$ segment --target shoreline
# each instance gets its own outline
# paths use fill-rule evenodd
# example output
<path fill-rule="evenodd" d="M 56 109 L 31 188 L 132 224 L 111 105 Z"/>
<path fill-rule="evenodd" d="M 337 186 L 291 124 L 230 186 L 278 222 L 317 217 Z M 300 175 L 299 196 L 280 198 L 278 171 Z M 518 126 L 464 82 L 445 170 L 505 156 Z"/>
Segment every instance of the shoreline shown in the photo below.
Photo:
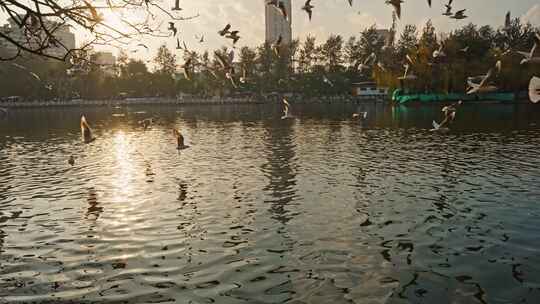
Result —
<path fill-rule="evenodd" d="M 10 101 L 0 102 L 0 108 L 22 108 L 45 107 L 72 107 L 97 106 L 106 107 L 140 105 L 228 105 L 263 104 L 281 102 L 281 99 L 273 98 L 187 98 L 180 99 L 166 98 L 128 98 L 119 100 L 87 100 L 79 99 L 59 101 Z M 340 102 L 347 103 L 370 102 L 386 103 L 391 101 L 386 98 L 378 98 L 370 96 L 363 97 L 359 96 L 326 96 L 328 97 L 307 98 L 303 98 L 296 103 L 325 103 Z M 290 97 L 291 100 L 295 100 L 295 97 Z"/>

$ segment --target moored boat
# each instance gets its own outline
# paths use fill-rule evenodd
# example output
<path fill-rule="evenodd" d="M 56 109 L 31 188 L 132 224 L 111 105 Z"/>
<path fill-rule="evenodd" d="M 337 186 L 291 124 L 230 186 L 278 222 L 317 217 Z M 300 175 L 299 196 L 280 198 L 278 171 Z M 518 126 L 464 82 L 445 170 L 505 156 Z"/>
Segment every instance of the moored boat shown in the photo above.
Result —
<path fill-rule="evenodd" d="M 450 102 L 455 102 L 459 100 L 473 102 L 484 102 L 491 103 L 495 102 L 500 103 L 510 103 L 516 100 L 514 93 L 485 93 L 468 95 L 463 93 L 447 93 L 449 94 L 424 93 L 426 94 L 418 93 L 419 94 L 405 93 L 399 88 L 392 93 L 392 101 L 400 104 L 423 103 Z"/>

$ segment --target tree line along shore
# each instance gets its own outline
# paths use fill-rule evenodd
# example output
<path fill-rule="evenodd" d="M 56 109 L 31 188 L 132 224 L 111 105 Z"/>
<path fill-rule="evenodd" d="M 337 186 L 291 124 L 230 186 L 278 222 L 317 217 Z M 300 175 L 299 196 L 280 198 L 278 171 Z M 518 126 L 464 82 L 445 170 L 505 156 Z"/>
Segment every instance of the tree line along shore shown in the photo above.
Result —
<path fill-rule="evenodd" d="M 501 72 L 491 79 L 501 92 L 525 92 L 531 77 L 540 75 L 540 65 L 520 64 L 522 57 L 517 51 L 529 51 L 535 41 L 535 34 L 540 30 L 515 18 L 508 24 L 496 29 L 490 26 L 478 26 L 471 23 L 449 33 L 438 33 L 430 20 L 420 29 L 413 25 L 406 25 L 401 33 L 396 33 L 392 28 L 386 37 L 380 34 L 374 26 L 365 29 L 356 36 L 345 38 L 339 35 L 332 35 L 319 43 L 315 37 L 309 36 L 303 41 L 295 40 L 290 44 L 283 46 L 278 55 L 271 44 L 265 43 L 257 47 L 242 47 L 235 50 L 235 73 L 246 78 L 243 83 L 234 84 L 224 75 L 212 73 L 212 67 L 219 67 L 218 55 L 230 54 L 231 49 L 227 47 L 212 51 L 183 53 L 172 51 L 163 45 L 152 60 L 148 62 L 129 57 L 126 51 L 121 51 L 115 66 L 106 68 L 94 63 L 95 52 L 89 51 L 84 53 L 85 60 L 74 69 L 72 64 L 28 55 L 23 56 L 12 62 L 0 62 L 0 98 L 15 96 L 23 100 L 53 100 L 68 103 L 82 100 L 86 102 L 111 101 L 135 97 L 180 102 L 177 96 L 187 96 L 194 100 L 219 102 L 230 98 L 246 99 L 238 96 L 265 96 L 269 94 L 296 94 L 308 99 L 316 97 L 351 95 L 351 88 L 354 83 L 373 81 L 379 86 L 388 88 L 390 93 L 397 88 L 416 93 L 466 93 L 468 78 L 483 75 L 498 61 L 502 62 Z M 186 56 L 195 57 L 198 63 L 189 80 L 182 76 L 181 63 Z M 413 60 L 410 70 L 418 77 L 414 80 L 405 81 L 397 79 L 403 75 L 407 56 Z M 377 63 L 365 68 L 358 68 L 372 54 L 376 55 Z M 433 59 L 433 51 L 444 49 L 445 57 Z"/>

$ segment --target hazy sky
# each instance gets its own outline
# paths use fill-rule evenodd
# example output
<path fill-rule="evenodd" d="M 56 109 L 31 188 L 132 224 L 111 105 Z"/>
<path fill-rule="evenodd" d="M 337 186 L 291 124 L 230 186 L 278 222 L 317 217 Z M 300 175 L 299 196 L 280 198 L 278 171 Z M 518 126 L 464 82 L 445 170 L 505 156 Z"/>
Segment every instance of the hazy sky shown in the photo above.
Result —
<path fill-rule="evenodd" d="M 223 45 L 231 46 L 230 40 L 220 37 L 216 32 L 227 23 L 231 23 L 234 29 L 239 29 L 241 38 L 237 45 L 239 47 L 246 45 L 252 46 L 261 44 L 264 40 L 264 0 L 180 0 L 180 4 L 183 9 L 182 15 L 186 16 L 200 14 L 198 18 L 178 23 L 180 40 L 185 40 L 188 46 L 198 51 L 217 48 Z M 304 1 L 292 0 L 293 12 L 292 16 L 293 28 L 293 37 L 303 38 L 308 34 L 314 35 L 322 42 L 331 32 L 347 37 L 356 35 L 363 29 L 373 24 L 381 28 L 388 28 L 391 23 L 391 7 L 385 4 L 383 0 L 354 0 L 354 7 L 350 8 L 347 0 L 311 0 L 314 7 L 313 19 L 310 23 L 306 14 L 300 9 Z M 447 1 L 433 0 L 433 7 L 429 8 L 426 0 L 406 0 L 402 7 L 402 18 L 399 22 L 400 29 L 406 24 L 415 24 L 420 28 L 431 18 L 437 30 L 446 32 L 471 22 L 482 25 L 488 24 L 498 27 L 504 23 L 504 16 L 509 9 L 514 17 L 518 16 L 540 27 L 540 4 L 538 0 L 454 0 L 453 6 L 455 10 L 467 8 L 468 19 L 457 21 L 441 15 Z M 171 49 L 175 49 L 176 39 L 172 38 L 152 38 L 142 42 L 150 46 L 150 52 L 143 49 L 129 55 L 133 57 L 151 58 L 160 44 L 166 43 Z M 200 45 L 193 36 L 205 34 L 206 43 Z M 167 26 L 167 21 L 164 16 L 163 28 Z M 174 0 L 170 0 L 170 6 L 173 6 Z M 164 1 L 166 7 L 168 1 Z"/>
<path fill-rule="evenodd" d="M 214 49 L 222 45 L 230 45 L 229 40 L 217 35 L 217 30 L 229 22 L 241 31 L 241 37 L 238 46 L 248 45 L 253 46 L 264 42 L 264 0 L 201 0 L 193 1 L 181 0 L 181 4 L 186 15 L 200 13 L 199 18 L 179 24 L 181 39 L 186 41 L 189 47 L 200 51 L 206 49 Z M 292 4 L 293 8 L 292 20 L 293 24 L 293 36 L 302 38 L 309 34 L 315 35 L 320 41 L 326 38 L 331 33 L 340 34 L 345 37 L 356 35 L 363 29 L 373 24 L 383 28 L 388 28 L 391 23 L 391 7 L 385 4 L 383 0 L 354 0 L 353 8 L 349 7 L 347 0 L 311 0 L 314 7 L 313 20 L 310 23 L 305 12 L 300 9 L 304 1 L 293 0 Z M 471 22 L 482 25 L 489 24 L 497 27 L 503 25 L 506 12 L 510 10 L 514 16 L 519 16 L 540 27 L 540 5 L 538 0 L 455 0 L 453 5 L 455 9 L 467 8 L 467 13 L 470 17 L 462 21 L 457 21 L 441 15 L 446 1 L 433 0 L 433 7 L 429 8 L 426 0 L 405 0 L 402 9 L 402 18 L 399 22 L 400 28 L 406 24 L 416 24 L 421 28 L 428 19 L 432 20 L 438 31 L 446 32 Z M 151 43 L 155 46 L 165 42 L 173 48 L 175 44 L 174 39 L 157 39 Z M 194 35 L 199 35 L 205 33 L 206 42 L 202 44 L 197 43 Z"/>

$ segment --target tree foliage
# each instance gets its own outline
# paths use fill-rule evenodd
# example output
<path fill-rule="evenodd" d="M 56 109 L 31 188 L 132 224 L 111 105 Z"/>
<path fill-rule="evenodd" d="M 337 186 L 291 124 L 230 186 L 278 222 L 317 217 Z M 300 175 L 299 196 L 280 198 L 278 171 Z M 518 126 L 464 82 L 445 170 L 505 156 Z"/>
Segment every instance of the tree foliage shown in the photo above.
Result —
<path fill-rule="evenodd" d="M 155 56 L 153 72 L 149 70 L 145 62 L 129 58 L 125 52 L 121 52 L 113 73 L 108 72 L 98 65 L 92 63 L 95 53 L 91 49 L 80 54 L 81 61 L 76 70 L 69 64 L 40 57 L 25 56 L 12 62 L 0 62 L 0 96 L 18 95 L 30 99 L 77 98 L 117 98 L 121 96 L 143 97 L 148 96 L 175 96 L 179 94 L 188 94 L 206 97 L 241 93 L 262 94 L 291 92 L 309 96 L 348 94 L 353 83 L 374 80 L 381 86 L 392 88 L 403 87 L 407 90 L 418 92 L 465 92 L 468 77 L 485 75 L 500 59 L 502 63 L 502 72 L 492 77 L 492 82 L 503 91 L 517 92 L 526 90 L 528 82 L 533 75 L 540 75 L 540 65 L 519 65 L 522 58 L 516 51 L 528 51 L 533 46 L 537 29 L 514 18 L 508 27 L 496 29 L 489 26 L 480 27 L 470 24 L 445 35 L 438 35 L 430 21 L 420 31 L 413 25 L 405 26 L 396 43 L 389 43 L 384 35 L 373 26 L 365 29 L 357 36 L 345 39 L 338 35 L 331 35 L 327 40 L 319 42 L 312 36 L 277 48 L 267 42 L 255 48 L 245 47 L 235 50 L 232 80 L 228 78 L 216 54 L 229 58 L 231 49 L 224 47 L 215 51 L 195 52 L 184 52 L 184 57 L 177 58 L 173 52 L 162 45 Z M 193 58 L 195 64 L 191 79 L 184 79 L 179 67 L 189 58 Z M 398 81 L 404 72 L 404 64 L 409 64 L 409 72 L 417 76 L 416 80 Z M 372 53 L 375 59 L 360 71 L 359 67 Z M 441 46 L 446 56 L 434 58 L 433 53 Z"/>

